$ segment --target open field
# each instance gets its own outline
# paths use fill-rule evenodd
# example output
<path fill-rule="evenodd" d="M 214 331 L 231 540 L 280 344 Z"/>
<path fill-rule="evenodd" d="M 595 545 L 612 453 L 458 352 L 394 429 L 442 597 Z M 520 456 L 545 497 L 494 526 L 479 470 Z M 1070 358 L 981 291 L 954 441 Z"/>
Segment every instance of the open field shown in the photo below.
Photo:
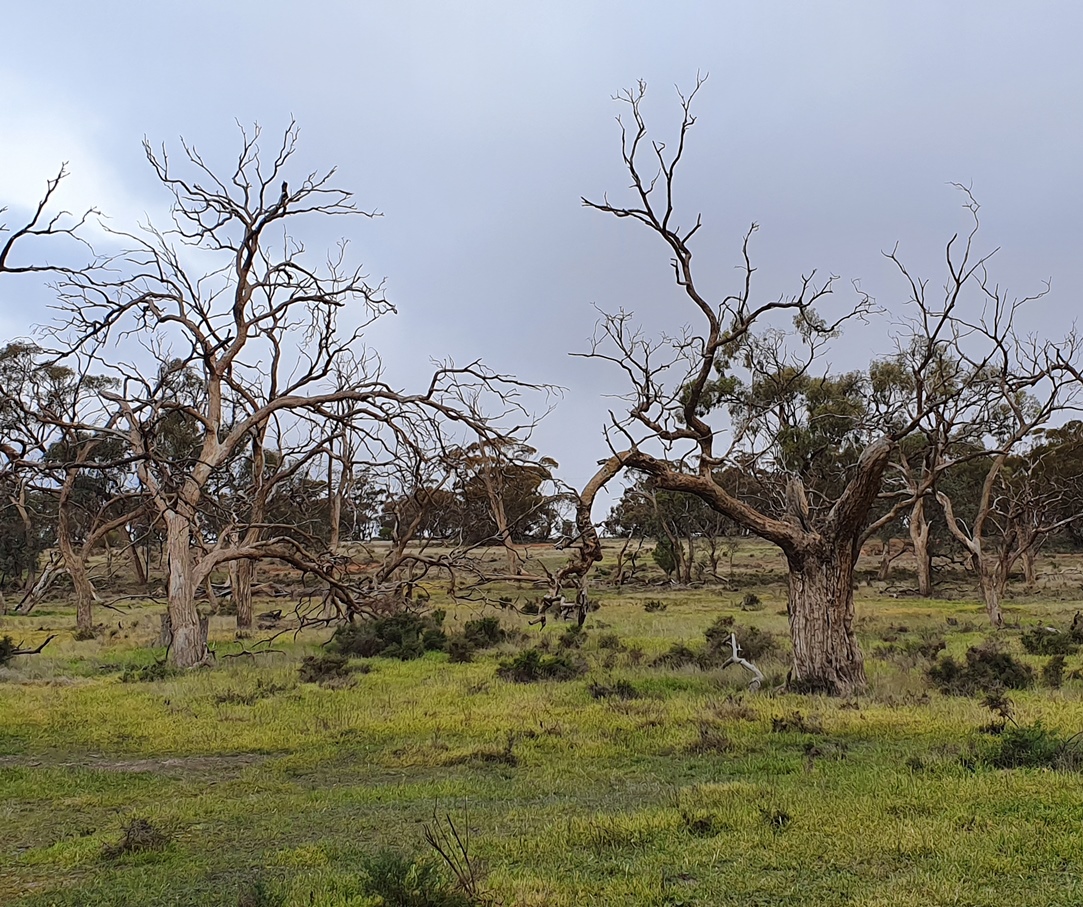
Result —
<path fill-rule="evenodd" d="M 0 667 L 0 903 L 15 905 L 371 905 L 372 858 L 389 849 L 423 862 L 433 857 L 423 835 L 436 812 L 470 833 L 469 849 L 493 901 L 509 905 L 1060 905 L 1083 904 L 1083 774 L 1060 768 L 995 768 L 996 716 L 977 697 L 943 696 L 926 680 L 922 643 L 941 640 L 956 658 L 988 637 L 982 607 L 960 580 L 946 599 L 922 600 L 905 595 L 906 582 L 864 582 L 858 592 L 859 625 L 871 683 L 868 693 L 851 702 L 782 694 L 772 689 L 785 676 L 786 648 L 757 660 L 771 682 L 760 693 L 747 693 L 742 670 L 652 663 L 676 643 L 703 648 L 705 631 L 719 615 L 785 638 L 785 590 L 771 549 L 749 544 L 736 553 L 738 571 L 731 588 L 600 587 L 582 639 L 557 620 L 540 629 L 512 611 L 496 612 L 505 628 L 522 633 L 462 664 L 437 651 L 415 660 L 368 659 L 372 671 L 324 686 L 299 681 L 298 665 L 328 634 L 278 638 L 271 653 L 241 659 L 226 616 L 211 621 L 218 663 L 193 673 L 137 681 L 138 667 L 153 664 L 159 605 L 143 604 L 96 615 L 108 627 L 93 640 L 72 640 L 73 613 L 61 603 L 42 605 L 29 616 L 0 618 L 0 632 L 31 644 L 59 630 L 46 652 Z M 1041 594 L 1010 600 L 1002 646 L 1040 673 L 1050 658 L 1023 653 L 1021 633 L 1040 623 L 1065 628 L 1083 604 L 1078 556 L 1043 556 Z M 1083 657 L 1069 654 L 1062 686 L 1012 690 L 1013 722 L 1068 737 L 1083 729 Z M 589 668 L 567 682 L 515 683 L 497 677 L 498 664 L 537 644 Z M 117 847 L 136 818 L 164 835 L 145 849 Z M 448 632 L 479 615 L 477 608 L 448 604 Z M 763 600 L 759 610 L 740 609 L 749 590 Z"/>

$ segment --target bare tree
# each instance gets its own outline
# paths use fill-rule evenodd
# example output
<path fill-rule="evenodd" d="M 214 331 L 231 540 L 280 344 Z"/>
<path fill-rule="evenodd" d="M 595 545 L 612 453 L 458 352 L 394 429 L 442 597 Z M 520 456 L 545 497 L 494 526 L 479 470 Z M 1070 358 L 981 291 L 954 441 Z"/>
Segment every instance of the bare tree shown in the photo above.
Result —
<path fill-rule="evenodd" d="M 626 311 L 603 315 L 589 356 L 616 364 L 630 382 L 627 413 L 614 415 L 606 432 L 611 452 L 581 495 L 579 526 L 586 540 L 593 534 L 589 511 L 598 490 L 623 469 L 648 475 L 655 488 L 696 495 L 744 530 L 779 546 L 789 569 L 789 620 L 794 653 L 789 681 L 794 688 L 844 694 L 866 685 L 865 668 L 854 630 L 853 573 L 864 540 L 913 506 L 915 491 L 890 485 L 885 476 L 902 440 L 917 432 L 932 431 L 937 415 L 961 390 L 928 378 L 945 351 L 970 342 L 967 360 L 971 374 L 979 375 L 998 345 L 1013 338 L 1003 324 L 1011 308 L 985 312 L 995 327 L 983 333 L 962 315 L 973 286 L 980 317 L 989 300 L 984 258 L 973 252 L 976 217 L 970 235 L 948 243 L 949 277 L 943 302 L 927 302 L 923 285 L 915 283 L 910 302 L 912 315 L 898 330 L 898 348 L 917 351 L 912 366 L 922 385 L 905 412 L 887 420 L 868 405 L 867 378 L 858 373 L 830 376 L 823 365 L 825 351 L 844 325 L 876 313 L 874 302 L 862 292 L 832 320 L 819 312 L 833 291 L 835 280 L 805 276 L 794 294 L 757 302 L 749 247 L 755 226 L 744 236 L 740 286 L 713 303 L 693 270 L 692 242 L 702 221 L 683 228 L 677 223 L 675 179 L 694 120 L 691 106 L 702 80 L 691 94 L 681 97 L 682 121 L 674 148 L 650 139 L 642 112 L 645 84 L 620 95 L 630 118 L 620 121 L 623 161 L 631 182 L 630 203 L 582 200 L 592 209 L 641 224 L 660 239 L 671 256 L 676 283 L 703 327 L 655 340 L 638 329 Z M 716 478 L 726 467 L 763 471 L 766 496 L 750 502 L 729 492 Z M 601 556 L 596 537 L 581 548 L 580 563 Z M 713 412 L 724 417 L 719 425 L 706 421 Z M 928 477 L 918 491 L 927 495 Z"/>
<path fill-rule="evenodd" d="M 483 439 L 494 435 L 493 421 L 481 411 L 489 398 L 500 415 L 523 412 L 516 399 L 522 384 L 495 375 L 477 363 L 436 368 L 427 388 L 416 394 L 398 390 L 382 380 L 379 358 L 362 348 L 362 331 L 376 318 L 393 311 L 381 288 L 348 262 L 345 242 L 323 260 L 313 258 L 289 228 L 300 220 L 362 214 L 348 192 L 332 186 L 333 172 L 289 174 L 298 132 L 292 123 L 269 158 L 261 152 L 259 129 L 242 135 L 241 150 L 230 172 L 220 177 L 192 146 L 185 145 L 182 169 L 145 143 L 147 160 L 172 198 L 173 228 L 117 234 L 130 248 L 109 263 L 110 273 L 73 273 L 63 286 L 63 318 L 53 331 L 62 349 L 75 350 L 108 368 L 119 382 L 117 391 L 103 394 L 121 410 L 117 434 L 125 440 L 166 536 L 171 660 L 186 668 L 208 659 L 194 593 L 213 570 L 237 560 L 282 559 L 332 583 L 332 573 L 295 533 L 260 524 L 258 512 L 212 536 L 200 530 L 214 478 L 248 449 L 258 459 L 269 424 L 282 419 L 285 432 L 329 420 L 365 425 L 375 444 L 438 450 L 446 428 Z M 163 445 L 160 435 L 172 420 L 190 431 L 191 449 L 182 454 Z M 354 378 L 346 387 L 334 386 L 336 367 L 349 360 Z M 178 396 L 177 378 L 195 374 L 195 386 Z M 350 597 L 345 584 L 333 583 L 337 596 Z M 353 324 L 341 329 L 340 314 Z"/>

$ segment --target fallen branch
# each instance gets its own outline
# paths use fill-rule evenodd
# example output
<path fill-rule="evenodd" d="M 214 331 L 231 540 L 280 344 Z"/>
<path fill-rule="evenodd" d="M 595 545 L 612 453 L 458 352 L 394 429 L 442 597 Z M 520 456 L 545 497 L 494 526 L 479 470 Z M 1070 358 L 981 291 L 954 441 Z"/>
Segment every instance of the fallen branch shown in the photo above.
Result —
<path fill-rule="evenodd" d="M 765 678 L 762 672 L 750 661 L 744 658 L 740 655 L 740 651 L 735 634 L 730 633 L 730 642 L 732 653 L 729 659 L 721 666 L 723 669 L 732 664 L 736 664 L 748 670 L 753 676 L 748 688 L 751 691 L 758 691 Z"/>

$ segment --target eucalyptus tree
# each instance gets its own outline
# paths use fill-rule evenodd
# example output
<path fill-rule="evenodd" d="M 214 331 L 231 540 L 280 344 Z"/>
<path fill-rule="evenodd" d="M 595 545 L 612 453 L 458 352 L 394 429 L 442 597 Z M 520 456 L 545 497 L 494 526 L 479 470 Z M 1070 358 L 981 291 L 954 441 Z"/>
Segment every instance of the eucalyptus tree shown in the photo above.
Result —
<path fill-rule="evenodd" d="M 464 437 L 496 437 L 496 418 L 524 413 L 518 395 L 524 387 L 477 364 L 438 366 L 421 392 L 399 390 L 383 379 L 379 358 L 363 349 L 364 329 L 393 310 L 380 285 L 371 283 L 361 268 L 350 263 L 345 241 L 328 254 L 308 252 L 296 225 L 346 216 L 372 216 L 356 207 L 350 193 L 333 185 L 333 173 L 295 169 L 296 128 L 292 123 L 269 153 L 261 149 L 259 130 L 243 132 L 240 151 L 231 167 L 219 173 L 194 148 L 184 143 L 180 166 L 145 142 L 146 158 L 171 201 L 172 226 L 114 234 L 126 248 L 109 262 L 108 270 L 72 273 L 62 284 L 61 316 L 51 331 L 58 348 L 94 358 L 117 382 L 117 389 L 101 393 L 120 411 L 114 432 L 124 440 L 166 539 L 171 660 L 183 668 L 201 664 L 209 657 L 194 593 L 213 571 L 236 560 L 275 558 L 293 563 L 334 584 L 335 595 L 349 598 L 348 587 L 335 582 L 322 552 L 310 551 L 295 535 L 240 514 L 233 530 L 206 537 L 199 529 L 215 476 L 262 439 L 274 420 L 296 425 L 334 419 L 366 425 L 375 445 L 415 450 L 419 456 Z M 193 430 L 191 453 L 178 458 L 161 444 L 159 430 L 172 419 Z M 198 392 L 181 399 L 171 390 L 179 376 L 196 375 Z M 346 387 L 335 385 L 336 368 L 350 360 L 353 377 Z"/>
<path fill-rule="evenodd" d="M 746 232 L 740 254 L 740 279 L 732 291 L 711 294 L 693 264 L 693 242 L 703 222 L 697 214 L 683 227 L 677 212 L 677 176 L 695 120 L 691 105 L 702 83 L 681 99 L 682 123 L 672 145 L 650 139 L 643 113 L 644 84 L 621 95 L 628 117 L 620 122 L 622 159 L 631 184 L 628 202 L 583 200 L 591 209 L 637 223 L 654 235 L 671 256 L 675 281 L 698 323 L 656 338 L 639 328 L 628 311 L 603 314 L 588 356 L 615 364 L 628 379 L 627 411 L 614 415 L 606 431 L 610 452 L 581 495 L 579 526 L 589 537 L 591 504 L 601 486 L 625 469 L 649 476 L 654 488 L 696 495 L 744 530 L 779 546 L 787 561 L 789 577 L 788 613 L 794 653 L 789 679 L 792 688 L 844 694 L 866 685 L 864 663 L 854 630 L 853 576 L 863 541 L 913 506 L 913 493 L 893 486 L 889 466 L 903 440 L 934 429 L 937 417 L 963 390 L 928 378 L 947 351 L 967 362 L 967 373 L 976 381 L 1002 348 L 1016 343 L 1012 320 L 1020 302 L 1009 301 L 987 277 L 988 257 L 976 252 L 977 209 L 966 196 L 972 214 L 970 231 L 946 244 L 948 271 L 942 298 L 928 299 L 922 281 L 909 281 L 908 308 L 896 313 L 896 348 L 916 351 L 911 368 L 923 387 L 902 412 L 882 413 L 867 404 L 867 378 L 860 374 L 833 375 L 826 358 L 844 326 L 877 314 L 875 302 L 861 292 L 834 317 L 823 314 L 837 281 L 808 274 L 790 295 L 759 297 L 750 250 L 755 224 Z M 754 467 L 775 478 L 774 492 L 755 505 L 734 495 L 716 480 L 720 470 Z M 1056 355 L 1075 358 L 1072 339 Z M 601 554 L 584 544 L 583 561 Z"/>

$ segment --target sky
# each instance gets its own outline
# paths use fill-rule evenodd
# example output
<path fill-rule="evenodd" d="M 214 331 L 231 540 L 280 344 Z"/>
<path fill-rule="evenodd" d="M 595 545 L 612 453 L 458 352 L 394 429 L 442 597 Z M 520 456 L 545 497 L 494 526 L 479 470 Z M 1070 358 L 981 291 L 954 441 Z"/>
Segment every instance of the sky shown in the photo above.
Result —
<path fill-rule="evenodd" d="M 649 85 L 645 111 L 652 134 L 670 141 L 680 120 L 675 85 L 687 91 L 706 73 L 677 195 L 681 223 L 704 217 L 695 259 L 701 285 L 720 298 L 736 286 L 741 238 L 753 220 L 761 225 L 753 246 L 760 299 L 795 290 L 803 273 L 838 274 L 840 307 L 852 302 L 852 280 L 896 313 L 907 291 L 881 254 L 892 247 L 934 286 L 943 280 L 943 244 L 968 224 L 952 181 L 970 186 L 982 206 L 982 247 L 997 248 L 992 274 L 1011 294 L 1026 295 L 1051 279 L 1052 290 L 1023 327 L 1053 337 L 1069 329 L 1079 308 L 1083 230 L 1082 5 L 1068 2 L 858 2 L 492 2 L 205 0 L 146 2 L 41 0 L 7 6 L 0 42 L 0 199 L 12 223 L 64 160 L 72 170 L 60 200 L 69 208 L 98 207 L 119 229 L 163 219 L 167 201 L 142 157 L 143 137 L 178 152 L 181 135 L 211 161 L 229 162 L 238 147 L 238 122 L 277 136 L 294 117 L 302 132 L 297 158 L 306 169 L 338 168 L 337 183 L 382 217 L 334 223 L 328 247 L 342 234 L 399 311 L 368 334 L 394 384 L 419 387 L 432 360 L 483 360 L 496 370 L 565 388 L 563 398 L 537 429 L 532 443 L 560 463 L 564 480 L 581 487 L 607 450 L 601 430 L 622 376 L 604 363 L 568 356 L 586 349 L 600 310 L 632 309 L 649 332 L 676 332 L 695 315 L 674 288 L 665 250 L 645 229 L 582 207 L 580 197 L 627 199 L 613 96 L 642 79 Z M 0 285 L 0 332 L 8 339 L 47 319 L 47 291 L 11 280 Z M 845 340 L 832 352 L 834 367 L 856 367 L 876 349 Z"/>

